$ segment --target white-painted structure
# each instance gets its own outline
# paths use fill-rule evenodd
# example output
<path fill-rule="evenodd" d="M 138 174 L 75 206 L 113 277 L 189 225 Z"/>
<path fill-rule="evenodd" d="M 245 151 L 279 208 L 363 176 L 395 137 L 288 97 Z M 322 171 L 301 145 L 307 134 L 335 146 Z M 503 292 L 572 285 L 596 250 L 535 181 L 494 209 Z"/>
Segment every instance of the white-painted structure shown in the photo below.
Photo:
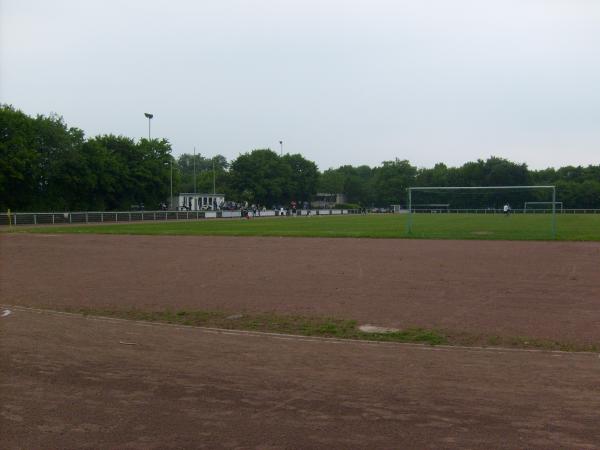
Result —
<path fill-rule="evenodd" d="M 317 193 L 311 203 L 312 206 L 316 208 L 333 208 L 337 204 L 341 204 L 346 203 L 346 198 L 345 194 L 339 193 Z"/>
<path fill-rule="evenodd" d="M 174 204 L 177 205 L 177 209 L 181 210 L 198 211 L 215 210 L 221 207 L 225 201 L 225 195 L 217 193 L 180 193 L 178 196 L 174 197 Z"/>

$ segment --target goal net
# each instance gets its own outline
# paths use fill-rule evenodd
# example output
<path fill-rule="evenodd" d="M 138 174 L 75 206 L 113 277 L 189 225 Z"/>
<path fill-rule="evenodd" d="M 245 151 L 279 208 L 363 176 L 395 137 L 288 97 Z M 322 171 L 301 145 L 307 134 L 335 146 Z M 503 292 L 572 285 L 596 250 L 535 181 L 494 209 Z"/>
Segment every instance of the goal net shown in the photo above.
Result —
<path fill-rule="evenodd" d="M 524 213 L 540 213 L 540 212 L 544 213 L 551 212 L 552 208 L 553 202 L 539 201 L 527 201 L 524 205 Z M 563 203 L 559 201 L 554 202 L 555 208 L 555 212 L 563 213 Z"/>
<path fill-rule="evenodd" d="M 556 213 L 562 209 L 562 203 L 556 201 L 556 186 L 477 186 L 457 187 L 410 187 L 408 191 L 406 233 L 419 237 L 444 237 L 462 239 L 475 238 L 480 235 L 487 235 L 491 238 L 502 239 L 552 239 L 556 237 Z"/>

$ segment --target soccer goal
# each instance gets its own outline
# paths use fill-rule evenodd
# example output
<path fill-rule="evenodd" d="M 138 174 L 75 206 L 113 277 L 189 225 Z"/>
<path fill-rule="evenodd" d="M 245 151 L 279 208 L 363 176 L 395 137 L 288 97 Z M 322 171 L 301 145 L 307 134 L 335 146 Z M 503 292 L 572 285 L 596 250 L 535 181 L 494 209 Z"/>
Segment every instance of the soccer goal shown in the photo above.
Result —
<path fill-rule="evenodd" d="M 424 237 L 443 237 L 472 238 L 478 235 L 490 235 L 490 238 L 503 239 L 556 239 L 556 216 L 557 208 L 562 208 L 562 203 L 556 201 L 556 187 L 545 186 L 463 186 L 441 187 L 408 187 L 406 230 L 407 234 Z M 545 205 L 547 214 L 523 214 L 531 211 L 532 205 Z"/>

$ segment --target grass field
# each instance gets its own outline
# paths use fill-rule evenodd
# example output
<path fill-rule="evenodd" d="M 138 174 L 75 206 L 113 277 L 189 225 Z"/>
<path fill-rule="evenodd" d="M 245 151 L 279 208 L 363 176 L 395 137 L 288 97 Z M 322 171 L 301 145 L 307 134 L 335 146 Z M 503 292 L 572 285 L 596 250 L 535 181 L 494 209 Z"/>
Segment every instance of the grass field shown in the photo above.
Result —
<path fill-rule="evenodd" d="M 381 238 L 477 239 L 484 240 L 552 240 L 550 215 L 512 215 L 508 217 L 501 215 L 467 214 L 413 214 L 412 233 L 407 235 L 406 228 L 407 215 L 389 215 L 297 217 L 255 219 L 251 220 L 233 219 L 218 220 L 214 219 L 189 222 L 166 222 L 90 225 L 17 228 L 15 232 L 56 233 L 129 234 L 152 235 L 193 235 L 327 237 Z M 574 241 L 600 241 L 600 215 L 557 215 L 557 240 Z"/>

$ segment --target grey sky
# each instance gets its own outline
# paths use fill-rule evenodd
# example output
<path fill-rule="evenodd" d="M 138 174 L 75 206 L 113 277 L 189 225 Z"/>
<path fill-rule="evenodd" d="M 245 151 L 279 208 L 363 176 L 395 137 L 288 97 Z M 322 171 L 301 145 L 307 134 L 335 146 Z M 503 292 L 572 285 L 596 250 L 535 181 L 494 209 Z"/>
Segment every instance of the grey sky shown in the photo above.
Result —
<path fill-rule="evenodd" d="M 229 159 L 256 147 L 277 149 L 282 138 L 285 152 L 300 153 L 317 162 L 321 169 L 344 164 L 377 164 L 397 157 L 425 167 L 441 161 L 454 165 L 495 154 L 536 167 L 600 163 L 600 2 L 593 0 L 434 0 L 392 1 L 314 0 L 86 1 L 0 0 L 0 102 L 12 104 L 29 114 L 57 112 L 89 136 L 111 132 L 137 138 L 147 135 L 146 111 L 154 113 L 153 137 L 168 137 L 176 154 L 196 151 L 209 156 L 220 152 Z"/>

